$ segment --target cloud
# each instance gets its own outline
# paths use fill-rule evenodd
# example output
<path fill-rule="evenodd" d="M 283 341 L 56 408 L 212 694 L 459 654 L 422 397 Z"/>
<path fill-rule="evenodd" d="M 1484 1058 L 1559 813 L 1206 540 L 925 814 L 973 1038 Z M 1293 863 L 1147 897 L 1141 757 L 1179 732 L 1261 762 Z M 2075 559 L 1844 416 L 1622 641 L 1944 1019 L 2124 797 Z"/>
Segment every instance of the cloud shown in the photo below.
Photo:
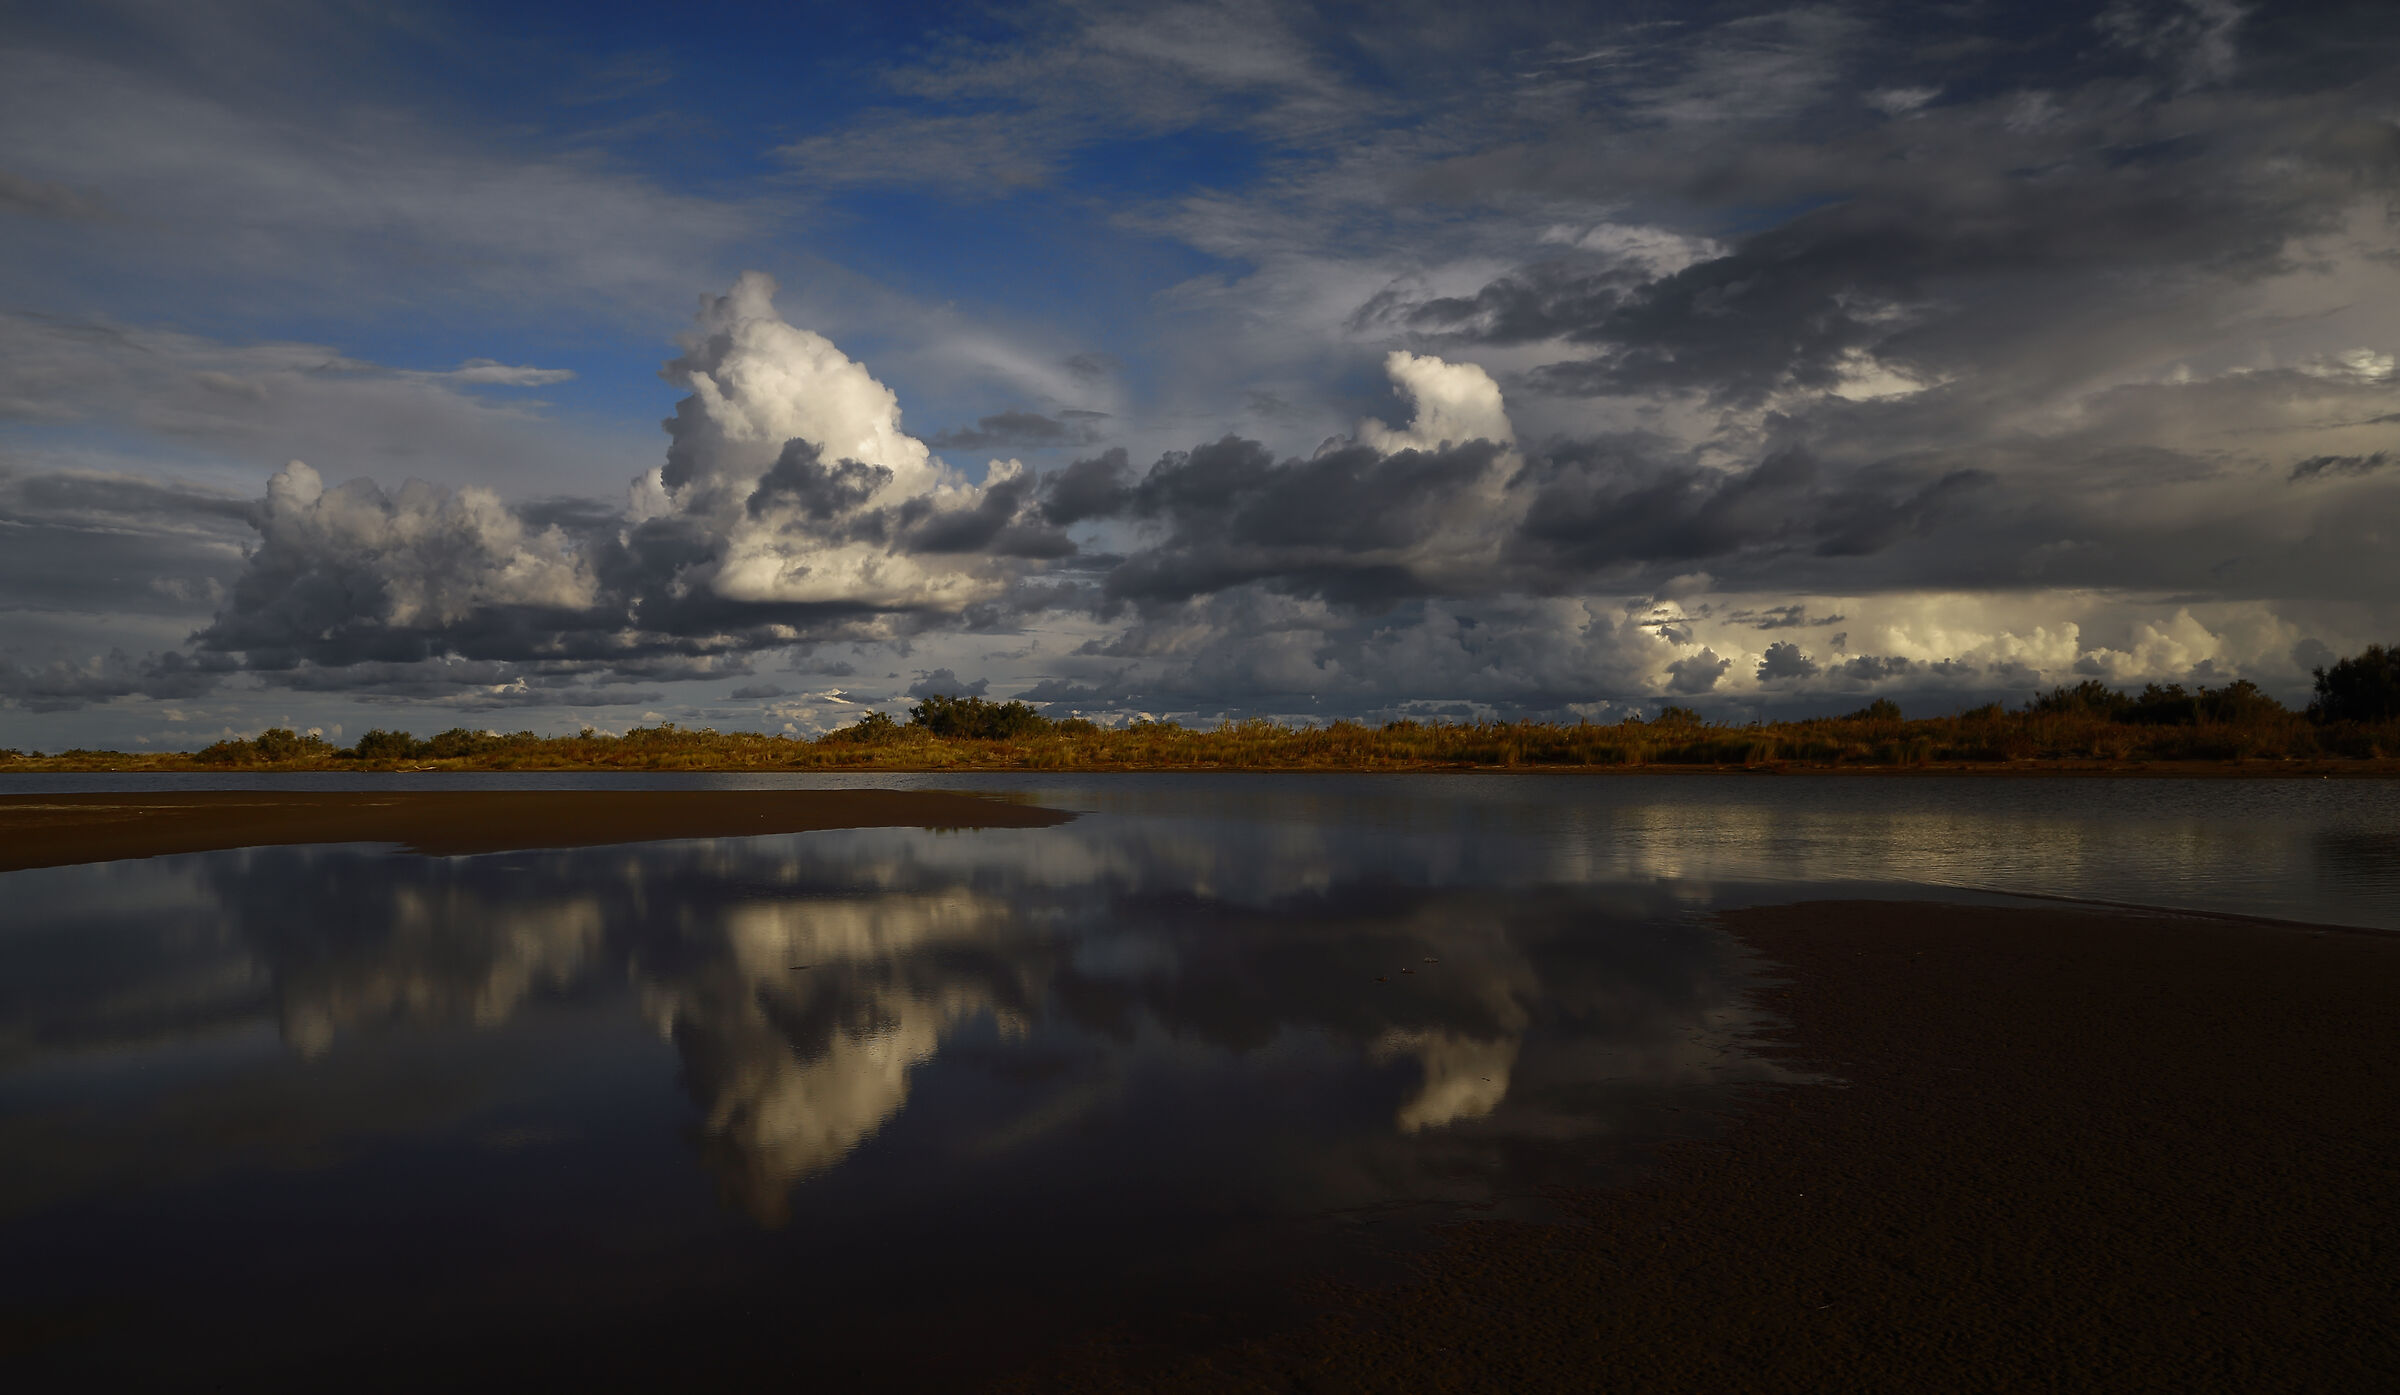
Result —
<path fill-rule="evenodd" d="M 1804 605 L 1795 604 L 1765 609 L 1757 612 L 1740 611 L 1726 617 L 1731 621 L 1750 624 L 1761 630 L 1825 627 L 1840 623 L 1848 617 L 1838 613 L 1826 616 L 1811 616 Z"/>
<path fill-rule="evenodd" d="M 291 340 L 230 342 L 169 328 L 91 317 L 0 311 L 0 420 L 63 430 L 139 431 L 158 444 L 151 449 L 182 474 L 236 463 L 248 469 L 299 456 L 333 469 L 432 471 L 444 482 L 554 488 L 587 480 L 594 459 L 611 460 L 623 448 L 562 424 L 515 390 L 565 382 L 572 371 L 473 360 L 453 370 L 423 371 L 369 362 L 322 344 Z"/>
<path fill-rule="evenodd" d="M 1193 129 L 1240 131 L 1276 141 L 1322 140 L 1374 116 L 1386 105 L 1369 87 L 1348 80 L 1343 64 L 1323 60 L 1301 31 L 1312 26 L 1306 16 L 1274 6 L 1239 2 L 1038 10 L 928 46 L 931 61 L 886 70 L 895 101 L 866 108 L 833 130 L 792 140 L 774 152 L 803 187 L 931 186 L 960 201 L 996 198 L 1052 184 L 1086 151 L 1105 144 L 1166 138 Z"/>
<path fill-rule="evenodd" d="M 978 679 L 971 682 L 962 681 L 950 668 L 938 668 L 925 673 L 905 690 L 905 697 L 920 699 L 938 696 L 983 696 L 988 689 L 988 680 Z"/>
<path fill-rule="evenodd" d="M 108 210 L 101 202 L 67 185 L 31 179 L 0 169 L 0 210 L 45 217 L 73 220 L 89 220 L 108 216 Z"/>
<path fill-rule="evenodd" d="M 1032 450 L 1066 448 L 1092 444 L 1097 437 L 1096 423 L 1107 418 L 1105 413 L 1068 409 L 1052 417 L 1029 411 L 1014 410 L 980 418 L 973 428 L 945 430 L 928 439 L 934 449 L 989 450 Z"/>
<path fill-rule="evenodd" d="M 785 133 L 775 193 L 845 205 L 807 235 L 873 237 L 888 211 L 853 190 L 911 184 L 993 219 L 994 330 L 950 311 L 912 310 L 797 250 L 812 303 L 786 320 L 761 282 L 712 300 L 667 374 L 681 393 L 664 462 L 568 430 L 600 367 L 554 408 L 521 397 L 565 380 L 539 347 L 578 333 L 588 307 L 406 362 L 215 308 L 145 311 L 161 323 L 262 325 L 258 337 L 217 339 L 80 312 L 0 322 L 0 407 L 14 422 L 0 487 L 0 575 L 32 602 L 0 617 L 24 671 L 158 649 L 203 622 L 201 653 L 266 683 L 358 695 L 498 702 L 727 683 L 767 650 L 795 666 L 836 648 L 865 672 L 977 671 L 993 689 L 1151 712 L 1581 711 L 1670 693 L 1727 704 L 1777 691 L 1967 695 L 2088 665 L 2115 680 L 2216 666 L 2290 682 L 2296 641 L 2354 645 L 2389 630 L 2400 567 L 2386 541 L 2399 284 L 2388 207 L 2400 180 L 2389 18 L 2317 10 L 2161 1 L 2086 11 L 1903 10 L 1720 8 L 1645 27 L 1604 10 L 1347 11 L 1234 4 L 1049 8 L 840 66 L 876 91 Z M 685 196 L 689 173 L 520 131 L 495 141 L 400 113 L 380 138 L 359 112 L 292 97 L 313 123 L 202 74 L 171 81 L 95 44 L 65 66 L 105 100 L 67 106 L 43 72 L 0 100 L 34 148 L 9 166 L 46 210 L 11 205 L 26 305 L 69 305 L 102 265 L 174 281 L 221 261 L 240 296 L 360 283 L 366 261 L 400 268 L 315 324 L 437 288 L 448 304 L 549 305 L 683 289 L 772 217 L 762 204 Z M 1008 274 L 1012 228 L 1053 232 L 1064 217 L 1104 260 L 1136 238 L 1189 279 L 1090 313 Z M 328 481 L 315 505 L 375 526 L 280 520 L 245 562 L 253 502 L 208 493 L 299 456 Z M 64 481 L 147 470 L 190 497 L 69 501 Z M 148 631 L 65 644 L 77 589 Z M 174 453 L 148 462 L 51 450 L 124 428 Z M 624 502 L 579 496 L 653 463 Z M 62 218 L 70 194 L 111 215 Z"/>
<path fill-rule="evenodd" d="M 2343 476 L 2363 476 L 2379 471 L 2391 463 L 2393 458 L 2390 452 L 2380 451 L 2363 455 L 2318 455 L 2294 464 L 2289 477 L 2291 481 Z"/>
<path fill-rule="evenodd" d="M 9 656 L 0 654 L 0 702 L 38 712 L 74 710 L 95 703 L 133 695 L 161 699 L 185 699 L 202 695 L 215 687 L 223 671 L 178 653 L 158 654 L 136 661 L 119 649 L 81 664 L 57 660 L 41 666 L 28 666 Z"/>
<path fill-rule="evenodd" d="M 1787 642 L 1770 643 L 1756 669 L 1756 676 L 1761 683 L 1774 683 L 1809 678 L 1820 672 L 1820 665 L 1795 644 Z"/>
<path fill-rule="evenodd" d="M 1110 517 L 1125 512 L 1133 502 L 1128 453 L 1120 446 L 1043 476 L 1039 486 L 1041 516 L 1049 523 L 1062 527 L 1093 519 Z"/>
<path fill-rule="evenodd" d="M 1866 93 L 1864 99 L 1869 106 L 1889 117 L 1903 117 L 1921 110 L 1941 95 L 1942 88 L 1927 86 L 1882 89 Z"/>
<path fill-rule="evenodd" d="M 44 260 L 48 271 L 140 265 L 152 276 L 204 278 L 207 284 L 337 292 L 346 306 L 372 301 L 421 312 L 430 303 L 476 305 L 662 303 L 721 250 L 767 222 L 757 206 L 690 195 L 574 148 L 527 155 L 479 124 L 447 125 L 363 93 L 307 102 L 328 52 L 422 53 L 423 31 L 355 11 L 295 21 L 288 11 L 211 10 L 205 33 L 170 8 L 112 12 L 97 43 L 65 27 L 0 50 L 0 126 L 14 135 L 0 206 L 76 220 L 81 239 Z M 206 51 L 238 60 L 161 62 Z"/>
<path fill-rule="evenodd" d="M 1712 649 L 1702 648 L 1698 653 L 1669 662 L 1664 669 L 1670 677 L 1667 691 L 1680 695 L 1697 695 L 1712 692 L 1732 661 L 1717 655 Z"/>
<path fill-rule="evenodd" d="M 199 646 L 288 685 L 361 664 L 409 665 L 426 683 L 473 683 L 497 701 L 512 686 L 600 671 L 636 677 L 669 660 L 719 674 L 752 650 L 837 637 L 889 636 L 999 596 L 1027 560 L 1063 556 L 1075 547 L 1031 512 L 1033 477 L 999 465 L 973 486 L 901 429 L 895 395 L 822 337 L 787 324 L 772 309 L 773 283 L 753 275 L 705 305 L 666 375 L 690 390 L 670 421 L 666 463 L 636 480 L 626 510 L 618 516 L 566 505 L 514 508 L 489 490 L 412 483 L 391 494 L 367 480 L 327 489 L 314 469 L 295 461 L 274 479 L 256 514 L 261 541 Z M 514 666 L 469 677 L 449 666 L 456 660 Z"/>

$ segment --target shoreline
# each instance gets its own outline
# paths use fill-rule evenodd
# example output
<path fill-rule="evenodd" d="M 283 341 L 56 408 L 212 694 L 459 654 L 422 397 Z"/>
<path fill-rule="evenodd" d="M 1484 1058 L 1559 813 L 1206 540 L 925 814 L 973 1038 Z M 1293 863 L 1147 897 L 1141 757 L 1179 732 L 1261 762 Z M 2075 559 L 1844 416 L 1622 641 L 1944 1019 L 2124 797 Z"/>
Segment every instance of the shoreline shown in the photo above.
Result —
<path fill-rule="evenodd" d="M 252 847 L 352 843 L 398 844 L 405 853 L 439 856 L 872 827 L 1025 828 L 1055 826 L 1075 814 L 950 791 L 858 790 L 570 790 L 311 792 L 241 790 L 0 795 L 0 872 Z"/>
<path fill-rule="evenodd" d="M 1646 1179 L 1624 1188 L 1553 1193 L 1564 1224 L 1465 1222 L 1390 1287 L 1302 1283 L 1312 1316 L 1265 1335 L 1196 1348 L 1144 1331 L 1100 1334 L 1012 1374 L 1003 1389 L 1592 1390 L 2085 1388 L 2232 1391 L 2382 1388 L 2400 1370 L 2400 934 L 2112 909 L 1827 901 L 1722 912 L 1718 922 L 1766 971 L 1751 1000 L 1778 1020 L 1753 1041 L 1771 1057 L 1829 1082 L 1751 1087 L 1726 1111 L 1719 1138 L 1664 1145 Z"/>
<path fill-rule="evenodd" d="M 2110 761 L 2065 759 L 1907 764 L 1826 764 L 1791 761 L 1722 764 L 1666 762 L 1619 764 L 1421 762 L 1374 764 L 1036 764 L 1003 761 L 930 764 L 781 765 L 665 765 L 442 763 L 219 766 L 193 763 L 116 765 L 19 760 L 0 770 L 0 792 L 13 777 L 71 775 L 185 776 L 219 778 L 266 775 L 312 777 L 475 774 L 552 775 L 831 775 L 1016 774 L 1072 776 L 1130 774 L 1493 774 L 1586 777 L 1826 776 L 1844 778 L 1918 778 L 1963 775 L 1986 778 L 2154 779 L 2400 779 L 2400 757 L 2309 760 L 2251 759 L 2211 761 Z"/>

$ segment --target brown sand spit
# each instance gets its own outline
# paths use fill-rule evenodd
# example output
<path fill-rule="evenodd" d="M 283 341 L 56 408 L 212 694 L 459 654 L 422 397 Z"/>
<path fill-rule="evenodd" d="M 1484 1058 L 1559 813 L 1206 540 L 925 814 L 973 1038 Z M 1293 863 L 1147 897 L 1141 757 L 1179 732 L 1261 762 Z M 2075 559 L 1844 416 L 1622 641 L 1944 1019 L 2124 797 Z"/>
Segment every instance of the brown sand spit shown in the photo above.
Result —
<path fill-rule="evenodd" d="M 253 846 L 357 842 L 398 844 L 411 852 L 442 856 L 524 849 L 578 847 L 664 839 L 731 837 L 862 827 L 1044 827 L 1068 821 L 1073 814 L 966 794 L 927 790 L 743 791 L 508 790 L 305 793 L 250 791 L 0 796 L 0 871 Z"/>
<path fill-rule="evenodd" d="M 1275 1337 L 1196 1352 L 1127 1333 L 1087 1344 L 1018 1379 L 1024 1387 L 1358 1391 L 2358 1391 L 2400 1388 L 2400 937 L 2154 915 L 1889 903 L 1821 903 L 1727 914 L 1728 929 L 1782 969 L 1760 996 L 1786 1023 L 1769 1048 L 1844 1082 L 1758 1091 L 1717 1143 L 1676 1145 L 1643 1185 L 1560 1197 L 1573 1225 L 1465 1224 L 1401 1286 L 1319 1293 L 1329 1314 Z"/>

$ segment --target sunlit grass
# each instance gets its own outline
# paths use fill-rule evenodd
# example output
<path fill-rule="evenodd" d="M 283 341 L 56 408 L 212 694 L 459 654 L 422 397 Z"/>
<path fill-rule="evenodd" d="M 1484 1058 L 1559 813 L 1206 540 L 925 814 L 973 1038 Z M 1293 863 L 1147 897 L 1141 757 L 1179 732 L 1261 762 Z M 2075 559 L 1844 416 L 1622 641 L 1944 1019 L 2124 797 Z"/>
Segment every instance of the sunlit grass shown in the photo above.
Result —
<path fill-rule="evenodd" d="M 1518 722 L 1284 725 L 1261 721 L 1225 722 L 1208 728 L 1154 722 L 1114 728 L 1012 715 L 997 722 L 1009 735 L 972 735 L 978 716 L 1016 705 L 986 704 L 962 721 L 901 724 L 885 718 L 813 738 L 663 726 L 550 738 L 454 729 L 424 741 L 402 733 L 370 733 L 350 749 L 280 730 L 190 753 L 0 752 L 0 769 L 578 770 L 707 771 L 906 770 L 1384 770 L 1549 768 L 1742 767 L 1828 769 L 2104 767 L 2153 762 L 2379 761 L 2400 755 L 2400 723 L 2317 723 L 2271 704 L 2238 713 L 2232 720 L 2134 721 L 2093 711 L 1987 708 L 1957 716 L 1906 720 L 1887 704 L 1848 716 L 1741 725 L 1711 723 L 1671 709 L 1657 719 L 1606 724 Z"/>

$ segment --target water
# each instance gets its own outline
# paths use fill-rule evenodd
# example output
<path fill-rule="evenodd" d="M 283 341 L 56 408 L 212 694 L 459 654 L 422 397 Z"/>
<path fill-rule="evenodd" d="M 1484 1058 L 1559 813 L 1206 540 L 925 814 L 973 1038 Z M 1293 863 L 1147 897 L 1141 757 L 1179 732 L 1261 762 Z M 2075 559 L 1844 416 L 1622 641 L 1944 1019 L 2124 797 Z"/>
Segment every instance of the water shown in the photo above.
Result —
<path fill-rule="evenodd" d="M 1617 1178 L 1660 1139 L 1709 1131 L 1732 1086 L 1778 1075 L 1742 1045 L 1748 967 L 1706 920 L 1712 907 L 1823 896 L 2051 895 L 2400 929 L 2400 785 L 2356 782 L 1473 776 L 377 777 L 329 785 L 904 785 L 1004 789 L 1083 816 L 1057 829 L 961 831 L 870 830 L 434 859 L 357 846 L 259 849 L 0 875 L 0 1336 L 44 1372 L 231 1372 L 271 1382 L 409 1383 L 438 1368 L 625 1382 L 805 1371 L 839 1388 L 956 1383 L 1089 1325 L 1259 1294 L 1299 1266 L 1359 1272 L 1458 1215 L 1536 1213 L 1543 1186 Z M 0 784 L 0 792 L 279 784 L 276 777 L 120 780 L 51 777 Z"/>

